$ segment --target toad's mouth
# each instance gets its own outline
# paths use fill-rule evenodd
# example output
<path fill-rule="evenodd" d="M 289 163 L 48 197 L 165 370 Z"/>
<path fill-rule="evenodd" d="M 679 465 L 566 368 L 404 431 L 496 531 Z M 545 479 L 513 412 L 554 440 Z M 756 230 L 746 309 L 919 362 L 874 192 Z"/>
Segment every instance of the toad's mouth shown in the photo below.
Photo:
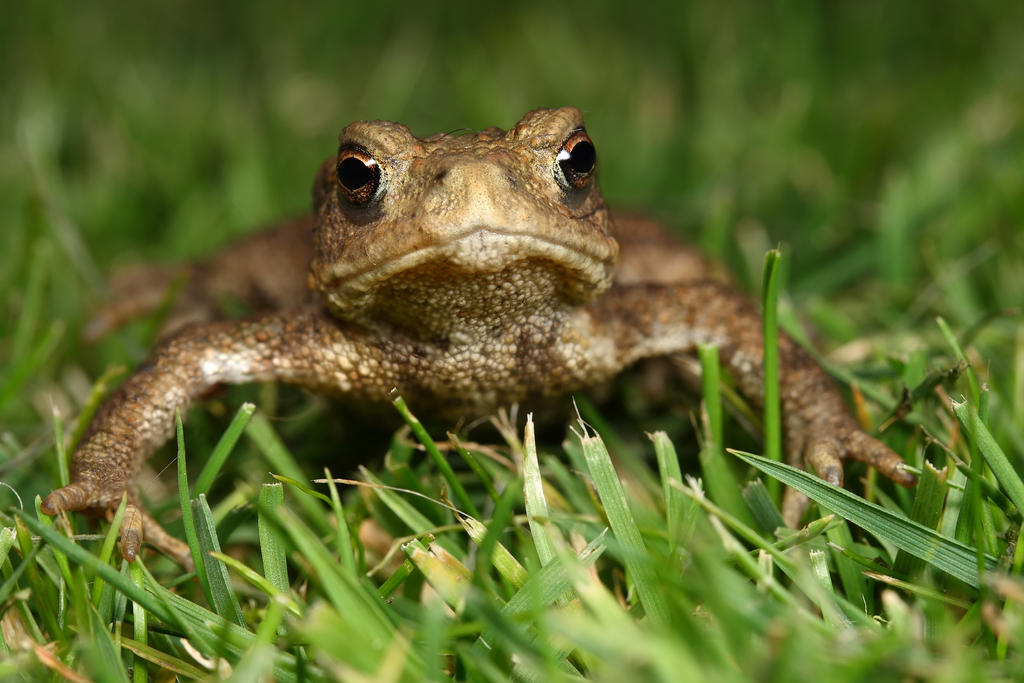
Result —
<path fill-rule="evenodd" d="M 561 274 L 561 278 L 573 289 L 572 296 L 589 299 L 603 291 L 610 285 L 616 260 L 616 250 L 601 240 L 572 246 L 543 235 L 498 230 L 489 227 L 475 227 L 442 242 L 427 245 L 378 263 L 360 264 L 345 262 L 331 270 L 326 289 L 331 291 L 332 299 L 339 297 L 354 303 L 400 274 L 417 269 L 429 269 L 432 264 L 437 264 L 439 269 L 456 270 L 466 275 L 495 273 L 512 267 L 519 261 L 543 261 L 549 264 L 551 272 Z"/>

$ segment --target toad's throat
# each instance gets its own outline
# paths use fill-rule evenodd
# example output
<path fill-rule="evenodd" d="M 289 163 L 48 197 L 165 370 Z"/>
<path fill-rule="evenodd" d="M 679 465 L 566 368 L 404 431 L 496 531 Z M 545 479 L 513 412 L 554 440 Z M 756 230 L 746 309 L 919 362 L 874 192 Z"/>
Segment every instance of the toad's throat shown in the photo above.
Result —
<path fill-rule="evenodd" d="M 524 327 L 549 326 L 564 319 L 573 306 L 564 294 L 572 285 L 566 282 L 566 272 L 541 259 L 524 259 L 492 273 L 467 272 L 448 262 L 430 263 L 401 272 L 374 290 L 358 319 L 367 325 L 383 324 L 418 338 L 454 341 L 460 339 L 465 341 L 506 335 Z"/>

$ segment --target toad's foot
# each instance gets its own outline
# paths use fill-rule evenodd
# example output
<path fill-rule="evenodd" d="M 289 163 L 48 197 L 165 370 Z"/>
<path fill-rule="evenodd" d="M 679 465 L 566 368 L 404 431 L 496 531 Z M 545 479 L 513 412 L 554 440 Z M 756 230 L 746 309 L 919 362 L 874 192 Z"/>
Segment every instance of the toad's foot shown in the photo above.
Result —
<path fill-rule="evenodd" d="M 155 312 L 175 294 L 176 284 L 183 285 L 189 279 L 189 270 L 185 268 L 161 267 L 134 267 L 121 270 L 112 275 L 108 284 L 109 292 L 108 300 L 99 310 L 95 312 L 83 331 L 84 340 L 91 343 L 101 338 L 113 330 L 133 320 Z"/>
<path fill-rule="evenodd" d="M 365 342 L 359 333 L 347 334 L 335 320 L 314 309 L 300 309 L 235 321 L 226 321 L 188 328 L 163 341 L 147 361 L 101 406 L 71 461 L 71 484 L 48 494 L 41 507 L 46 514 L 80 510 L 96 514 L 110 514 L 128 492 L 128 505 L 121 534 L 123 556 L 130 561 L 137 557 L 144 539 L 186 567 L 192 566 L 188 547 L 164 531 L 144 510 L 134 492 L 134 480 L 144 459 L 174 433 L 175 413 L 185 413 L 190 403 L 221 383 L 278 380 L 324 389 L 332 378 L 351 395 L 381 400 L 397 378 L 379 370 L 382 359 L 380 347 Z"/>
<path fill-rule="evenodd" d="M 255 234 L 231 244 L 203 263 L 183 266 L 135 266 L 116 271 L 109 281 L 107 302 L 97 311 L 83 332 L 86 341 L 94 341 L 123 324 L 158 311 L 165 305 L 172 304 L 161 322 L 160 337 L 166 337 L 190 324 L 205 323 L 225 317 L 225 304 L 241 304 L 244 309 L 252 312 L 276 310 L 301 306 L 308 301 L 310 294 L 302 274 L 312 257 L 313 217 L 307 216 L 282 223 L 267 231 Z"/>
<path fill-rule="evenodd" d="M 762 320 L 750 303 L 726 285 L 709 280 L 674 286 L 642 284 L 618 288 L 591 306 L 581 337 L 609 340 L 618 351 L 617 361 L 624 366 L 640 358 L 677 353 L 692 353 L 699 345 L 717 346 L 722 365 L 731 373 L 741 393 L 756 406 L 763 405 L 764 386 Z M 913 486 L 916 478 L 902 467 L 904 460 L 887 446 L 865 433 L 851 416 L 840 393 L 822 368 L 790 336 L 779 334 L 780 399 L 788 462 L 795 466 L 806 467 L 834 485 L 842 485 L 844 460 L 855 459 L 869 464 L 900 485 Z M 782 517 L 791 526 L 798 522 L 807 504 L 806 497 L 787 491 Z"/>
<path fill-rule="evenodd" d="M 150 544 L 188 570 L 193 568 L 191 552 L 186 544 L 166 532 L 158 522 L 146 512 L 137 498 L 126 490 L 122 482 L 110 482 L 102 483 L 83 480 L 55 490 L 46 496 L 41 504 L 42 511 L 49 515 L 56 515 L 62 512 L 83 511 L 105 515 L 110 520 L 126 493 L 128 500 L 120 529 L 121 550 L 123 557 L 129 561 L 134 561 L 138 556 L 144 541 Z"/>
<path fill-rule="evenodd" d="M 831 433 L 815 435 L 802 444 L 791 438 L 787 448 L 791 465 L 808 469 L 832 485 L 839 487 L 843 486 L 843 461 L 852 459 L 861 461 L 874 468 L 893 481 L 907 487 L 913 486 L 916 481 L 915 476 L 904 468 L 905 461 L 887 446 L 859 429 L 851 418 L 833 426 Z M 805 495 L 787 486 L 784 494 L 781 513 L 788 528 L 795 528 L 805 513 L 810 501 Z"/>

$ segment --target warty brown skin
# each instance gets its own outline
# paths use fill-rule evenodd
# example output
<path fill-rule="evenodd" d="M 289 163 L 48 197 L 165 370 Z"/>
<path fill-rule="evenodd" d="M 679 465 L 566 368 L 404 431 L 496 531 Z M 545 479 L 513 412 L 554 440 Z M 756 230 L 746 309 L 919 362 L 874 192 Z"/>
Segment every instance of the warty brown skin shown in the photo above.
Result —
<path fill-rule="evenodd" d="M 494 128 L 474 134 L 415 138 L 403 125 L 387 122 L 354 122 L 340 134 L 339 155 L 322 165 L 314 186 L 315 218 L 297 220 L 224 250 L 206 264 L 181 271 L 188 281 L 170 322 L 177 329 L 99 410 L 71 463 L 72 484 L 48 494 L 41 507 L 49 514 L 73 510 L 109 513 L 127 491 L 130 501 L 122 532 L 122 553 L 134 560 L 144 539 L 187 566 L 191 560 L 186 545 L 169 535 L 141 508 L 133 483 L 142 461 L 173 434 L 174 414 L 220 383 L 281 381 L 366 401 L 386 401 L 392 389 L 451 416 L 477 416 L 508 404 L 571 391 L 602 382 L 640 359 L 693 351 L 698 344 L 714 344 L 745 397 L 760 405 L 762 392 L 762 321 L 746 298 L 712 277 L 700 256 L 671 240 L 658 225 L 637 216 L 610 213 L 599 191 L 580 112 L 565 108 L 531 112 L 509 132 Z M 794 341 L 780 336 L 781 399 L 789 462 L 805 464 L 829 481 L 841 485 L 843 459 L 862 459 L 902 485 L 914 483 L 898 455 L 859 429 L 829 377 Z M 178 271 L 137 272 L 91 330 L 96 334 L 155 304 Z M 270 310 L 244 320 L 216 320 L 216 300 L 226 294 Z M 783 510 L 792 523 L 803 508 L 792 496 Z M 298 273 L 308 263 L 311 295 Z"/>

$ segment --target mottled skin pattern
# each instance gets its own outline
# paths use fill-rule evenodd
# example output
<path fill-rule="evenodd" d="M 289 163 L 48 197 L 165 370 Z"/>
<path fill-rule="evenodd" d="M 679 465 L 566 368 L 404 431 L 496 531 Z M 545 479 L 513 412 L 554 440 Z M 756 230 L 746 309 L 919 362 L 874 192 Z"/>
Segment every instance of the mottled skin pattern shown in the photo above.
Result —
<path fill-rule="evenodd" d="M 42 507 L 49 515 L 68 510 L 111 511 L 127 490 L 130 502 L 122 534 L 122 554 L 133 560 L 145 539 L 187 566 L 191 561 L 185 544 L 165 533 L 140 506 L 133 483 L 142 461 L 172 434 L 175 413 L 220 383 L 282 381 L 367 401 L 384 401 L 395 387 L 410 401 L 452 416 L 476 416 L 513 402 L 571 391 L 604 381 L 641 358 L 693 351 L 698 343 L 714 344 L 745 397 L 760 405 L 762 391 L 761 320 L 751 304 L 727 285 L 708 277 L 707 266 L 694 252 L 671 241 L 655 223 L 607 210 L 579 138 L 590 144 L 576 108 L 532 111 L 513 129 L 416 139 L 402 124 L 357 121 L 340 133 L 339 155 L 322 165 L 314 186 L 315 214 L 229 248 L 204 265 L 183 270 L 188 282 L 169 324 L 178 330 L 164 339 L 147 362 L 102 405 L 72 461 L 72 484 L 47 495 Z M 842 459 L 860 458 L 903 485 L 914 483 L 897 454 L 859 429 L 829 377 L 790 338 L 780 338 L 782 407 L 790 462 L 807 463 L 829 482 L 842 483 Z M 137 273 L 122 282 L 123 294 L 97 321 L 93 334 L 154 305 L 176 272 Z M 227 294 L 269 311 L 248 319 L 215 321 L 218 299 Z M 338 161 L 354 155 L 379 177 L 358 196 Z M 792 498 L 785 508 L 790 522 L 802 509 Z M 309 263 L 309 288 L 296 272 Z M 580 169 L 563 165 L 569 151 Z"/>

